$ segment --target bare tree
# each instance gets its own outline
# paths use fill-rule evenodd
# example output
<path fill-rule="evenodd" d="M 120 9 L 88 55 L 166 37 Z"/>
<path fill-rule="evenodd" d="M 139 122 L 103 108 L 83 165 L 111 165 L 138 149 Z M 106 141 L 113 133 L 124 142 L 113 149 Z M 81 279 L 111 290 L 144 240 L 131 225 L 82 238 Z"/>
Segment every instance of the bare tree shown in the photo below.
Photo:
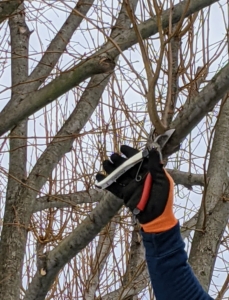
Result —
<path fill-rule="evenodd" d="M 94 178 L 97 171 L 101 169 L 101 163 L 111 151 L 118 151 L 121 144 L 125 143 L 139 148 L 143 147 L 152 123 L 159 134 L 167 128 L 176 128 L 175 133 L 163 153 L 168 162 L 168 169 L 176 184 L 176 212 L 182 226 L 182 234 L 186 240 L 190 264 L 203 287 L 216 299 L 228 299 L 228 274 L 229 158 L 229 113 L 228 14 L 229 8 L 226 0 L 173 0 L 169 1 L 149 0 L 110 1 L 106 0 L 54 1 L 35 1 L 0 1 L 1 62 L 0 66 L 1 84 L 1 103 L 0 124 L 1 146 L 0 255 L 0 299 L 8 300 L 75 299 L 154 299 L 144 258 L 144 252 L 138 228 L 133 226 L 129 212 L 123 206 L 123 202 L 107 192 L 94 189 Z"/>

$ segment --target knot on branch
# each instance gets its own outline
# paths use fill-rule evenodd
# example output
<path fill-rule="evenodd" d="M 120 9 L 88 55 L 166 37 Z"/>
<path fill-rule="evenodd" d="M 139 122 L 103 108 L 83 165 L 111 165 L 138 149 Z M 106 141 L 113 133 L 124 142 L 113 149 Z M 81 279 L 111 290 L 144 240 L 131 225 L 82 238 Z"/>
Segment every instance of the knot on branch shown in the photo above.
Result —
<path fill-rule="evenodd" d="M 106 55 L 102 57 L 101 56 L 99 63 L 100 65 L 104 71 L 105 72 L 109 72 L 114 70 L 115 66 L 115 64 L 114 60 L 113 60 Z"/>

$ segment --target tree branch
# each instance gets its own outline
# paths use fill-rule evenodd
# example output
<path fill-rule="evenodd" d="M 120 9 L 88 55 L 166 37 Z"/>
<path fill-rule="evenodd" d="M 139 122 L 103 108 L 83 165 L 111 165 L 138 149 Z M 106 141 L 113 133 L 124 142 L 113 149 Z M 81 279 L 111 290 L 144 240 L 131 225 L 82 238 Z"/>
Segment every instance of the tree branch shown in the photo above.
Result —
<path fill-rule="evenodd" d="M 209 111 L 211 111 L 218 101 L 222 99 L 229 90 L 229 63 L 226 66 L 222 68 L 193 100 L 194 101 L 187 101 L 182 108 L 181 112 L 177 116 L 175 120 L 171 123 L 171 128 L 176 128 L 175 132 L 166 146 L 164 150 L 164 155 L 167 156 L 175 152 L 179 147 L 181 142 L 187 135 L 202 119 Z"/>
<path fill-rule="evenodd" d="M 85 191 L 80 191 L 75 193 L 65 194 L 49 195 L 37 198 L 34 205 L 33 209 L 33 213 L 44 210 L 50 208 L 58 208 L 73 207 L 81 204 L 88 203 L 92 203 L 99 202 L 105 196 L 107 192 L 103 190 L 92 189 Z M 199 174 L 195 174 L 171 169 L 166 169 L 173 179 L 176 184 L 182 185 L 189 189 L 193 186 L 204 186 L 204 176 Z"/>
<path fill-rule="evenodd" d="M 218 251 L 222 236 L 224 232 L 225 227 L 228 223 L 229 207 L 229 201 L 224 201 L 220 199 L 210 214 L 208 214 L 206 222 L 207 231 L 202 231 L 202 227 L 199 227 L 198 222 L 196 226 L 196 230 L 194 236 L 189 261 L 200 283 L 206 291 L 209 289 L 210 282 L 216 259 Z M 201 257 L 199 256 L 201 252 Z"/>
<path fill-rule="evenodd" d="M 196 227 L 197 222 L 198 218 L 198 213 L 195 214 L 195 215 L 181 226 L 181 233 L 182 239 L 188 238 L 192 230 L 194 230 Z"/>
<path fill-rule="evenodd" d="M 93 203 L 98 202 L 105 196 L 107 192 L 103 190 L 91 189 L 86 191 L 80 191 L 75 193 L 65 194 L 49 195 L 37 198 L 33 209 L 33 213 L 44 210 L 50 208 L 55 208 L 74 207 L 74 206 L 86 203 Z M 166 169 L 173 179 L 176 184 L 182 185 L 189 189 L 193 186 L 204 186 L 204 176 L 199 174 L 195 174 L 171 169 Z"/>
<path fill-rule="evenodd" d="M 13 126 L 24 118 L 29 116 L 57 98 L 72 88 L 93 75 L 105 72 L 110 71 L 114 68 L 113 60 L 123 51 L 129 48 L 138 42 L 135 31 L 134 29 L 127 29 L 113 40 L 114 37 L 110 38 L 108 43 L 102 47 L 97 53 L 76 65 L 74 68 L 65 72 L 41 89 L 32 95 L 25 98 L 20 101 L 17 107 L 13 108 L 13 111 L 9 114 L 9 107 L 3 109 L 0 115 L 0 136 L 6 132 Z M 169 21 L 172 17 L 171 24 L 178 23 L 185 13 L 185 17 L 189 16 L 195 12 L 216 2 L 219 2 L 216 0 L 186 0 L 174 6 L 172 16 L 170 19 L 171 9 L 168 9 L 164 11 L 161 17 L 163 29 L 169 26 Z M 145 39 L 157 33 L 158 29 L 156 19 L 155 17 L 139 25 L 139 30 L 143 39 Z M 227 90 L 224 85 L 221 89 Z M 220 99 L 216 98 L 214 104 Z M 104 52 L 106 52 L 106 56 L 104 57 Z M 10 118 L 9 119 L 9 115 L 14 117 Z M 226 84 L 228 88 L 227 82 L 223 82 Z M 219 92 L 221 91 L 219 87 Z"/>
<path fill-rule="evenodd" d="M 74 193 L 67 194 L 61 195 L 49 195 L 38 198 L 37 198 L 33 209 L 33 213 L 44 210 L 45 209 L 52 208 L 56 208 L 73 207 L 81 204 L 88 203 L 93 203 L 98 202 L 105 196 L 107 192 L 103 190 L 91 189 L 87 191 L 82 191 Z"/>
<path fill-rule="evenodd" d="M 4 226 L 1 234 L 0 257 L 0 299 L 7 299 L 10 290 L 10 297 L 13 299 L 19 299 L 19 295 L 22 277 L 21 276 L 21 268 L 23 261 L 25 243 L 25 239 L 19 229 L 15 230 L 16 224 L 20 224 L 21 216 L 21 208 L 23 204 L 19 199 L 22 186 L 20 183 L 26 179 L 27 145 L 27 119 L 25 119 L 11 131 L 10 136 L 18 136 L 9 140 L 10 147 L 9 158 L 9 172 L 6 196 L 6 200 L 4 218 Z M 12 90 L 12 101 L 15 101 L 19 94 L 23 94 L 22 86 L 19 84 L 27 79 L 28 75 L 28 59 L 29 39 L 30 33 L 25 20 L 24 9 L 24 4 L 21 4 L 13 16 L 9 20 L 9 24 L 11 40 L 11 64 Z M 14 226 L 8 226 L 5 224 L 14 224 Z M 17 182 L 14 178 L 20 179 Z M 12 1 L 15 7 L 15 1 Z M 11 6 L 9 2 L 7 6 Z"/>
<path fill-rule="evenodd" d="M 204 175 L 199 174 L 195 174 L 174 169 L 166 169 L 168 172 L 172 177 L 175 183 L 178 184 L 182 185 L 189 189 L 193 186 L 204 186 Z"/>
<path fill-rule="evenodd" d="M 178 62 L 178 58 L 180 42 L 181 38 L 179 34 L 175 35 L 174 36 L 175 26 L 171 28 L 171 26 L 169 26 L 169 30 L 171 30 L 168 35 L 172 36 L 171 39 L 170 43 L 168 43 L 168 63 L 170 67 L 167 69 L 169 69 L 168 78 L 168 84 L 167 95 L 166 99 L 165 108 L 163 112 L 162 117 L 163 124 L 166 124 L 167 128 L 171 124 L 174 114 L 176 106 L 179 90 L 179 81 Z"/>
<path fill-rule="evenodd" d="M 109 58 L 106 54 L 100 56 L 85 60 L 80 63 L 75 67 L 63 73 L 44 87 L 36 92 L 31 94 L 24 99 L 21 99 L 16 106 L 13 107 L 9 106 L 4 108 L 1 114 L 2 118 L 3 118 L 0 122 L 0 127 L 2 121 L 5 120 L 9 125 L 4 126 L 4 128 L 0 129 L 0 135 L 1 135 L 24 118 L 29 116 L 53 101 L 60 96 L 85 80 L 93 75 L 113 71 L 115 65 L 114 61 Z M 6 121 L 8 118 L 8 122 Z"/>
<path fill-rule="evenodd" d="M 159 30 L 160 39 L 161 43 L 161 48 L 159 58 L 157 64 L 155 73 L 152 72 L 151 62 L 148 56 L 147 51 L 144 45 L 143 40 L 139 28 L 138 29 L 136 18 L 134 14 L 128 4 L 128 1 L 126 1 L 127 11 L 132 22 L 134 30 L 137 37 L 141 52 L 148 83 L 148 90 L 146 94 L 148 111 L 151 121 L 154 126 L 155 130 L 159 135 L 165 132 L 166 128 L 160 119 L 158 115 L 155 94 L 155 90 L 156 84 L 158 80 L 161 67 L 162 60 L 164 52 L 164 43 L 162 37 L 161 23 L 160 14 L 158 11 L 158 7 L 156 1 L 154 4 L 155 9 L 157 13 L 156 13 Z"/>
<path fill-rule="evenodd" d="M 73 34 L 80 25 L 87 13 L 92 6 L 94 0 L 80 0 L 76 5 L 67 19 L 54 38 L 51 42 L 38 64 L 30 75 L 27 79 L 26 83 L 23 84 L 22 88 L 27 91 L 27 94 L 36 91 L 40 86 L 47 78 L 60 58 L 63 54 Z M 26 97 L 26 95 L 17 98 L 17 101 L 10 100 L 5 107 L 9 112 L 14 107 Z"/>
<path fill-rule="evenodd" d="M 89 216 L 85 218 L 83 222 L 67 237 L 55 248 L 50 252 L 46 254 L 46 259 L 43 268 L 46 274 L 42 277 L 41 269 L 37 271 L 25 295 L 24 300 L 41 300 L 45 299 L 45 297 L 58 272 L 62 269 L 64 265 L 91 242 L 101 230 L 113 217 L 121 207 L 123 205 L 123 201 L 117 198 L 109 193 L 107 194 L 90 214 Z M 42 285 L 42 289 L 40 288 Z"/>
<path fill-rule="evenodd" d="M 131 288 L 134 287 L 139 290 L 129 296 L 127 296 L 126 300 L 134 300 L 135 296 L 143 289 L 145 288 L 147 284 L 147 280 L 143 280 L 143 282 L 136 282 L 137 277 L 138 279 L 139 274 L 139 270 L 142 269 L 146 277 L 150 275 L 147 274 L 147 270 L 145 259 L 145 252 L 142 241 L 142 238 L 139 232 L 139 225 L 135 225 L 132 234 L 130 250 L 129 257 L 125 274 L 124 274 L 122 286 L 123 286 L 123 290 L 117 293 L 123 297 L 126 293 L 125 290 L 133 289 Z"/>
<path fill-rule="evenodd" d="M 215 129 L 214 139 L 211 151 L 208 170 L 206 175 L 209 179 L 205 188 L 196 228 L 198 229 L 194 235 L 189 261 L 195 273 L 204 289 L 208 290 L 211 279 L 215 261 L 223 232 L 228 221 L 229 205 L 229 201 L 223 201 L 224 197 L 228 199 L 228 188 L 229 184 L 228 175 L 228 165 L 227 163 L 229 155 L 229 133 L 228 129 L 229 125 L 229 98 L 226 98 L 221 105 L 221 109 Z"/>
<path fill-rule="evenodd" d="M 0 23 L 1 23 L 12 15 L 12 14 L 23 2 L 23 0 L 5 0 L 0 2 Z"/>
<path fill-rule="evenodd" d="M 225 299 L 224 296 L 227 291 L 228 291 L 229 283 L 229 274 L 228 274 L 225 280 L 221 290 L 219 291 L 217 296 L 216 300 L 221 300 Z"/>
<path fill-rule="evenodd" d="M 69 16 L 52 41 L 48 47 L 46 51 L 36 67 L 28 78 L 27 82 L 31 82 L 29 85 L 29 89 L 35 91 L 45 80 L 50 73 L 60 57 L 62 55 L 72 36 L 76 30 L 80 25 L 86 15 L 92 6 L 95 0 L 79 0 Z"/>

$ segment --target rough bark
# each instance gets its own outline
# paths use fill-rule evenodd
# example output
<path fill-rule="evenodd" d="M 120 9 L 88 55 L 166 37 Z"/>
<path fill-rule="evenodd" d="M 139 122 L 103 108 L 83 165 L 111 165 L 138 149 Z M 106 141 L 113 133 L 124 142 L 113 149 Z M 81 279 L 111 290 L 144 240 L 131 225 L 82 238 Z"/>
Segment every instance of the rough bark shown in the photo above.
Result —
<path fill-rule="evenodd" d="M 203 197 L 199 216 L 193 241 L 189 260 L 195 273 L 203 287 L 208 290 L 210 283 L 215 262 L 222 235 L 228 221 L 229 209 L 229 202 L 223 200 L 228 198 L 228 188 L 229 184 L 228 171 L 229 143 L 229 133 L 228 129 L 229 125 L 229 100 L 227 99 L 222 105 L 220 115 L 216 126 L 214 139 L 212 147 L 207 175 L 208 180 Z"/>
<path fill-rule="evenodd" d="M 181 226 L 181 235 L 183 239 L 188 238 L 192 230 L 194 230 L 196 227 L 197 222 L 198 218 L 198 213 L 195 214 L 195 215 Z"/>
<path fill-rule="evenodd" d="M 21 230 L 22 223 L 21 222 L 21 208 L 23 205 L 23 201 L 21 201 L 20 196 L 22 186 L 20 182 L 24 182 L 26 178 L 27 146 L 27 119 L 25 119 L 12 130 L 9 136 L 10 140 L 10 148 L 9 171 L 6 199 L 5 211 L 3 225 L 3 229 L 1 234 L 0 257 L 0 299 L 19 299 L 19 293 L 20 291 L 24 248 L 26 240 L 25 236 Z M 28 75 L 28 45 L 30 33 L 25 21 L 24 11 L 24 5 L 22 4 L 15 13 L 13 17 L 10 17 L 9 23 L 11 38 L 11 55 L 12 93 L 12 101 L 16 100 L 19 95 L 24 93 L 20 83 L 26 80 Z M 16 7 L 15 3 L 20 1 L 12 1 Z M 11 136 L 17 136 L 17 138 L 11 138 Z"/>
<path fill-rule="evenodd" d="M 23 0 L 7 0 L 5 1 L 1 1 L 0 4 L 0 23 L 1 23 L 12 15 L 13 12 L 19 7 L 22 2 L 23 4 Z"/>
<path fill-rule="evenodd" d="M 79 192 L 62 195 L 50 195 L 37 198 L 35 204 L 34 203 L 33 213 L 49 208 L 57 208 L 72 207 L 76 206 L 80 204 L 89 203 L 93 203 L 98 202 L 105 196 L 106 192 L 106 191 L 103 190 L 91 189 L 87 191 L 81 191 Z"/>
<path fill-rule="evenodd" d="M 137 285 L 136 287 L 136 280 L 138 279 L 139 273 L 140 272 L 144 273 L 146 279 L 142 281 L 140 286 L 142 290 L 145 288 L 148 282 L 149 278 L 148 270 L 146 265 L 145 258 L 145 251 L 142 240 L 139 230 L 140 230 L 140 226 L 135 224 L 132 234 L 131 242 L 130 251 L 129 257 L 125 274 L 124 275 L 122 284 L 123 288 L 123 289 L 120 293 L 121 297 L 126 294 L 125 290 L 131 290 L 135 292 L 130 294 L 132 295 L 126 297 L 125 300 L 135 300 L 135 296 L 136 298 L 138 294 L 141 291 Z"/>

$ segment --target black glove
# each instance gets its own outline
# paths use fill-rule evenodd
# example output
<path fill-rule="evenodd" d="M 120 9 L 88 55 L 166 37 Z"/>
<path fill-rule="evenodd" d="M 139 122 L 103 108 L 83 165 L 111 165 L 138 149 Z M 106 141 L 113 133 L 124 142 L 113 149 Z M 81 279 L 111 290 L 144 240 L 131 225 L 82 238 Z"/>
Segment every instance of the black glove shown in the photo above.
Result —
<path fill-rule="evenodd" d="M 169 180 L 160 161 L 160 156 L 157 150 L 153 149 L 149 152 L 149 157 L 145 158 L 141 166 L 139 174 L 143 180 L 140 181 L 136 181 L 136 175 L 137 175 L 140 163 L 130 169 L 109 186 L 106 189 L 118 197 L 124 200 L 125 204 L 132 212 L 139 202 L 143 191 L 144 182 L 147 175 L 150 171 L 153 181 L 149 198 L 144 210 L 138 214 L 136 216 L 141 224 L 147 223 L 159 217 L 163 212 L 167 203 L 170 186 Z M 122 144 L 121 151 L 126 157 L 126 159 L 117 153 L 112 154 L 110 160 L 105 160 L 103 163 L 103 167 L 107 174 L 111 173 L 129 158 L 139 152 L 138 150 Z M 107 177 L 100 173 L 99 173 L 95 176 L 98 182 Z"/>

